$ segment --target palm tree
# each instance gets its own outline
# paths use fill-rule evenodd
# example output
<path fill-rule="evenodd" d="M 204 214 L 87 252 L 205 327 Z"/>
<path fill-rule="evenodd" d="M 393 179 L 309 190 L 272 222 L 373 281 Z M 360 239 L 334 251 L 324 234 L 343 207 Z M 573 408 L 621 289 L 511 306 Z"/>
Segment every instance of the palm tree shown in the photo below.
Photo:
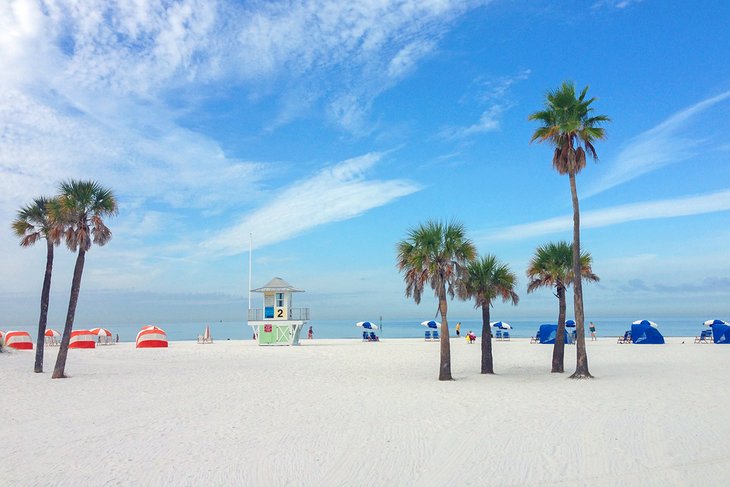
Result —
<path fill-rule="evenodd" d="M 576 370 L 571 378 L 588 378 L 592 377 L 589 371 L 584 336 L 584 315 L 582 285 L 580 277 L 580 219 L 579 204 L 576 185 L 576 176 L 586 165 L 586 154 L 597 161 L 597 154 L 593 144 L 597 140 L 605 139 L 605 129 L 599 126 L 605 122 L 609 122 L 610 118 L 604 115 L 592 115 L 594 98 L 586 99 L 588 87 L 587 85 L 577 97 L 573 82 L 564 81 L 559 89 L 546 93 L 544 110 L 531 114 L 528 119 L 543 124 L 533 134 L 531 141 L 546 142 L 554 145 L 553 166 L 560 174 L 569 176 L 573 209 L 573 262 L 574 308 L 577 336 L 577 359 Z"/>
<path fill-rule="evenodd" d="M 47 255 L 44 279 L 42 288 L 40 306 L 40 314 L 38 326 L 34 372 L 43 373 L 43 364 L 45 333 L 46 329 L 54 255 L 54 247 L 60 243 L 60 238 L 63 231 L 63 225 L 59 218 L 57 200 L 44 197 L 34 199 L 33 203 L 21 208 L 17 213 L 16 219 L 12 223 L 12 228 L 16 236 L 20 238 L 20 246 L 29 248 L 41 239 L 46 239 Z"/>
<path fill-rule="evenodd" d="M 510 270 L 508 265 L 500 263 L 494 255 L 489 254 L 481 258 L 469 263 L 466 269 L 466 275 L 459 290 L 459 294 L 462 299 L 475 298 L 475 308 L 481 307 L 482 313 L 481 372 L 483 374 L 494 374 L 491 336 L 490 315 L 490 309 L 495 299 L 500 298 L 505 302 L 510 301 L 516 306 L 520 299 L 514 290 L 518 277 Z"/>
<path fill-rule="evenodd" d="M 439 303 L 438 312 L 441 316 L 440 359 L 439 380 L 451 380 L 450 343 L 447 316 L 447 296 L 454 297 L 456 288 L 464 273 L 464 266 L 475 258 L 476 250 L 472 242 L 466 238 L 464 226 L 455 222 L 443 223 L 434 221 L 427 222 L 409 230 L 407 238 L 398 244 L 398 270 L 403 272 L 406 285 L 405 293 L 407 297 L 413 297 L 416 303 L 420 303 L 426 283 L 433 289 Z"/>
<path fill-rule="evenodd" d="M 566 309 L 566 289 L 573 279 L 573 249 L 566 241 L 555 243 L 551 242 L 537 248 L 527 270 L 529 280 L 527 292 L 531 293 L 541 287 L 554 287 L 556 296 L 559 301 L 558 328 L 553 350 L 551 373 L 564 373 L 564 344 Z M 592 272 L 592 258 L 589 252 L 582 252 L 580 256 L 580 276 L 584 279 L 590 281 L 599 281 L 599 277 Z M 576 329 L 578 340 L 583 332 Z"/>
<path fill-rule="evenodd" d="M 64 378 L 65 366 L 80 288 L 86 253 L 91 247 L 93 243 L 103 247 L 111 238 L 113 234 L 103 221 L 103 217 L 116 215 L 118 211 L 117 201 L 112 191 L 93 181 L 81 181 L 72 180 L 61 183 L 60 190 L 59 203 L 65 219 L 68 223 L 64 235 L 64 239 L 67 246 L 71 251 L 78 252 L 74 271 L 67 315 L 63 334 L 52 378 Z"/>

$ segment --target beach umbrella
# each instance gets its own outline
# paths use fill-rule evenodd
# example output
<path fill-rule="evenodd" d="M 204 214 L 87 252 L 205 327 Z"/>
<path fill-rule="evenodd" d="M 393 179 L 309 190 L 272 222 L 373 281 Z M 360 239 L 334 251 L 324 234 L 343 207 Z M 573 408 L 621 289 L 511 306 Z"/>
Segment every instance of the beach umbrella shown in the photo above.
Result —
<path fill-rule="evenodd" d="M 728 325 L 728 323 L 723 320 L 717 319 L 713 319 L 715 320 L 708 320 L 704 322 L 704 325 L 708 326 L 721 325 Z"/>
<path fill-rule="evenodd" d="M 356 325 L 357 327 L 361 327 L 365 329 L 376 330 L 378 329 L 378 325 L 368 321 L 363 321 L 361 322 L 357 322 Z"/>
<path fill-rule="evenodd" d="M 651 326 L 655 328 L 658 328 L 658 326 L 655 322 L 647 320 L 638 320 L 636 321 L 635 321 L 631 324 L 638 325 L 647 325 Z"/>
<path fill-rule="evenodd" d="M 104 337 L 111 337 L 112 333 L 108 330 L 103 328 L 94 328 L 90 330 L 89 331 L 94 335 Z"/>
<path fill-rule="evenodd" d="M 53 329 L 47 328 L 44 334 L 45 337 L 57 338 L 61 336 L 59 332 Z"/>
<path fill-rule="evenodd" d="M 509 323 L 498 321 L 499 322 L 494 322 L 490 323 L 491 327 L 500 329 L 504 330 L 508 330 L 512 329 L 512 327 Z"/>
<path fill-rule="evenodd" d="M 429 320 L 431 321 L 425 321 L 420 324 L 423 326 L 425 326 L 429 328 L 436 329 L 440 329 L 441 327 L 441 323 L 433 320 Z"/>
<path fill-rule="evenodd" d="M 576 327 L 575 321 L 573 320 L 568 320 L 565 322 L 565 326 L 568 327 Z"/>

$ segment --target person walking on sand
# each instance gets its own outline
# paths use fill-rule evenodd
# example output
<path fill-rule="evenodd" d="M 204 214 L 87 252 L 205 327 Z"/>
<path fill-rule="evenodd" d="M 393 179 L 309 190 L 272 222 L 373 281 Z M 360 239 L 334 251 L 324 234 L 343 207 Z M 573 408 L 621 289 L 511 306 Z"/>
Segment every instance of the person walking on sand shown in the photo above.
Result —
<path fill-rule="evenodd" d="M 593 341 L 597 340 L 596 333 L 596 328 L 595 324 L 591 321 L 589 324 L 589 328 L 591 335 L 591 341 Z"/>
<path fill-rule="evenodd" d="M 313 330 L 312 326 L 310 326 L 308 331 L 308 335 L 307 338 L 309 339 L 313 339 Z"/>
<path fill-rule="evenodd" d="M 458 338 L 460 335 L 460 333 L 461 323 L 459 322 L 458 321 L 455 327 L 456 335 Z"/>

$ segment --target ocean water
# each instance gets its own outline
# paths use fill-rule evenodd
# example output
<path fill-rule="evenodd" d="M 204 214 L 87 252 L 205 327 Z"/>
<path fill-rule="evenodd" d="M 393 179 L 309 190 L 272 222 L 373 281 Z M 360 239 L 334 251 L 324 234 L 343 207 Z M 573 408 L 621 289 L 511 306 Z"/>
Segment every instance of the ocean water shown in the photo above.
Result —
<path fill-rule="evenodd" d="M 217 322 L 136 323 L 120 324 L 96 324 L 87 328 L 99 326 L 109 329 L 114 335 L 118 334 L 121 341 L 134 341 L 138 332 L 142 326 L 153 324 L 164 329 L 171 341 L 196 340 L 198 335 L 203 333 L 206 325 L 210 325 L 213 340 L 236 340 L 252 338 L 252 331 L 245 321 Z M 586 332 L 588 336 L 588 322 L 592 320 L 596 324 L 598 337 L 615 337 L 621 335 L 630 328 L 632 321 L 639 319 L 648 319 L 657 323 L 663 336 L 696 336 L 704 328 L 703 321 L 717 317 L 673 317 L 662 318 L 654 317 L 612 318 L 588 317 L 586 321 Z M 315 338 L 344 338 L 361 339 L 362 329 L 355 326 L 355 320 L 315 320 L 308 322 L 313 328 Z M 376 332 L 381 338 L 422 338 L 426 329 L 419 324 L 423 319 L 383 321 L 381 329 Z M 547 318 L 543 320 L 506 320 L 512 325 L 511 336 L 521 338 L 534 336 L 541 323 L 555 323 L 554 319 Z M 450 333 L 453 337 L 455 323 L 460 320 L 462 336 L 472 329 L 479 337 L 482 327 L 481 320 L 454 318 L 449 318 Z M 7 331 L 11 329 L 29 331 L 35 340 L 36 325 L 2 327 L 0 330 Z M 62 333 L 63 324 L 50 323 L 48 326 Z M 302 338 L 306 338 L 306 327 L 302 334 Z M 74 329 L 84 329 L 76 325 Z M 505 319 L 502 317 L 496 317 L 492 319 Z"/>

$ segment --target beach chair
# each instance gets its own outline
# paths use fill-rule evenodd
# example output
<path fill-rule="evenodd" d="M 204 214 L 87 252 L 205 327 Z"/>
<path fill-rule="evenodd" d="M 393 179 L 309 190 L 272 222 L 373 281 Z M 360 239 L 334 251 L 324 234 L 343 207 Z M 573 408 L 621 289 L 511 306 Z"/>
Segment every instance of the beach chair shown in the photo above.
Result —
<path fill-rule="evenodd" d="M 369 339 L 368 333 L 367 331 L 363 331 L 363 341 L 368 341 Z"/>
<path fill-rule="evenodd" d="M 510 335 L 508 331 L 504 331 L 502 335 L 502 339 L 505 341 L 510 341 Z"/>
<path fill-rule="evenodd" d="M 502 331 L 501 330 L 497 330 L 495 334 L 495 339 L 501 341 L 503 337 Z"/>
<path fill-rule="evenodd" d="M 530 338 L 530 342 L 531 344 L 540 342 L 540 334 L 538 329 L 535 336 Z"/>
<path fill-rule="evenodd" d="M 379 341 L 378 335 L 377 337 L 374 332 L 371 331 L 369 337 L 369 341 Z"/>
<path fill-rule="evenodd" d="M 712 339 L 712 331 L 710 330 L 702 330 L 700 336 L 695 337 L 694 343 L 710 343 L 707 339 Z"/>
<path fill-rule="evenodd" d="M 628 344 L 632 343 L 631 335 L 631 331 L 627 330 L 623 336 L 618 338 L 617 343 L 622 344 Z"/>
<path fill-rule="evenodd" d="M 439 340 L 439 334 L 437 330 L 433 330 L 432 332 L 432 336 L 434 340 Z"/>
<path fill-rule="evenodd" d="M 427 341 L 430 341 L 431 339 L 431 332 L 430 330 L 426 330 L 424 335 L 424 339 Z"/>

